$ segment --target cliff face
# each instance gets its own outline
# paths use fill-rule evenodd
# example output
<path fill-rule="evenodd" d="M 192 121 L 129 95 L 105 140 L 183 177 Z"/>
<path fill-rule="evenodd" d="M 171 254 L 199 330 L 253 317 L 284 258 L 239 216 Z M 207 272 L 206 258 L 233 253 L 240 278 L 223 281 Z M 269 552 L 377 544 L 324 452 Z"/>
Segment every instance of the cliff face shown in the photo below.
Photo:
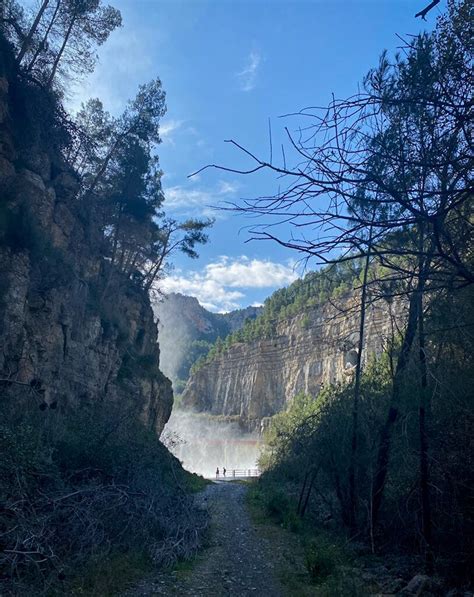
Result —
<path fill-rule="evenodd" d="M 235 344 L 192 375 L 183 394 L 183 405 L 196 410 L 231 416 L 238 416 L 251 427 L 258 426 L 263 418 L 273 415 L 282 410 L 288 401 L 301 391 L 316 395 L 323 384 L 339 382 L 351 375 L 356 361 L 359 325 L 359 314 L 354 299 L 348 298 L 336 306 L 330 304 L 305 310 L 305 312 L 282 321 L 277 326 L 275 338 Z M 382 352 L 385 339 L 390 336 L 392 321 L 387 303 L 382 301 L 368 308 L 365 338 L 365 359 Z"/>
<path fill-rule="evenodd" d="M 163 371 L 175 382 L 188 379 L 190 366 L 201 354 L 205 354 L 212 343 L 219 337 L 223 338 L 234 331 L 241 328 L 247 319 L 255 319 L 262 309 L 258 307 L 249 307 L 223 314 L 213 313 L 202 307 L 196 298 L 176 293 L 171 293 L 154 306 L 159 322 L 160 345 Z"/>
<path fill-rule="evenodd" d="M 35 101 L 9 71 L 7 64 L 0 65 L 0 394 L 16 396 L 38 401 L 39 405 L 63 408 L 80 401 L 119 401 L 135 412 L 139 411 L 145 423 L 160 433 L 171 412 L 172 396 L 170 383 L 159 370 L 159 352 L 156 326 L 147 294 L 129 281 L 121 280 L 102 257 L 93 228 L 76 198 L 79 182 L 48 141 L 48 130 L 37 125 Z"/>

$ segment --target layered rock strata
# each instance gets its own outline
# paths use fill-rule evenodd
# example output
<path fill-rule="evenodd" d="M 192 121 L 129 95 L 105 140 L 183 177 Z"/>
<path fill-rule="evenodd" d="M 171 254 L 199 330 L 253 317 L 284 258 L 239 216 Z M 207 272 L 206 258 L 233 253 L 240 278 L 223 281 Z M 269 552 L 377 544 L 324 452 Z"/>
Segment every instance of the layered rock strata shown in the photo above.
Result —
<path fill-rule="evenodd" d="M 316 395 L 324 384 L 342 382 L 353 373 L 357 357 L 360 317 L 356 297 L 352 296 L 340 301 L 338 305 L 330 304 L 305 310 L 303 313 L 279 322 L 274 337 L 250 342 L 237 343 L 193 374 L 183 394 L 183 403 L 185 407 L 218 415 L 238 416 L 251 427 L 257 427 L 264 418 L 273 415 L 285 408 L 287 402 L 300 392 Z M 387 341 L 391 337 L 395 320 L 390 304 L 383 300 L 368 306 L 363 355 L 364 361 L 381 354 Z M 400 317 L 399 306 L 396 317 Z"/>

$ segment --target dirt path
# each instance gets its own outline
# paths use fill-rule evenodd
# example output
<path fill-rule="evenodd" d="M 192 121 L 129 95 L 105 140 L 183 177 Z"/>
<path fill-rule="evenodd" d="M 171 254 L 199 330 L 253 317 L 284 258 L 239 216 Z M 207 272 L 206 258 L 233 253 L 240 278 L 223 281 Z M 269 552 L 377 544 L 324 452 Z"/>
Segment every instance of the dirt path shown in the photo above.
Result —
<path fill-rule="evenodd" d="M 211 517 L 211 529 L 209 545 L 200 555 L 189 570 L 164 573 L 153 579 L 145 581 L 126 595 L 134 596 L 169 595 L 217 597 L 230 595 L 241 597 L 253 595 L 268 597 L 279 597 L 284 594 L 277 578 L 278 559 L 268 540 L 259 536 L 251 521 L 244 502 L 247 487 L 242 484 L 227 482 L 210 484 L 203 493 L 202 499 L 207 503 Z"/>

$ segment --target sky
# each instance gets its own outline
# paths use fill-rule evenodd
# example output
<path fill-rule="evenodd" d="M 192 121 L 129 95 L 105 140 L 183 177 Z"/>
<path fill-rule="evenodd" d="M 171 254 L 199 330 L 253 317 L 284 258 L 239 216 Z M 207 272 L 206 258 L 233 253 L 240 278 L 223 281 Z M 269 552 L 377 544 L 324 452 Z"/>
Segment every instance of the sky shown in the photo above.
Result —
<path fill-rule="evenodd" d="M 198 261 L 176 254 L 171 273 L 162 283 L 163 289 L 195 296 L 208 309 L 220 312 L 263 302 L 275 289 L 288 284 L 316 264 L 302 264 L 299 255 L 268 241 L 249 241 L 248 227 L 256 222 L 253 218 L 212 208 L 241 198 L 272 194 L 278 189 L 278 181 L 270 173 L 246 177 L 210 168 L 193 177 L 188 176 L 206 165 L 215 163 L 233 168 L 248 166 L 250 161 L 224 140 L 232 139 L 264 158 L 269 158 L 269 125 L 275 148 L 283 139 L 285 125 L 291 130 L 293 118 L 281 116 L 309 106 L 328 104 L 332 95 L 341 98 L 355 93 L 366 72 L 376 65 L 381 52 L 386 49 L 393 54 L 402 43 L 396 34 L 405 36 L 433 26 L 436 17 L 444 7 L 444 0 L 429 14 L 426 24 L 413 16 L 428 3 L 424 0 L 108 0 L 122 12 L 123 24 L 99 50 L 99 63 L 94 73 L 71 92 L 70 105 L 73 110 L 90 97 L 99 97 L 110 112 L 117 114 L 122 111 L 127 99 L 134 96 L 140 84 L 159 76 L 167 95 L 167 113 L 161 124 L 161 145 L 157 148 L 164 175 L 165 208 L 168 215 L 183 220 L 192 217 L 215 217 L 209 243 L 201 248 Z"/>

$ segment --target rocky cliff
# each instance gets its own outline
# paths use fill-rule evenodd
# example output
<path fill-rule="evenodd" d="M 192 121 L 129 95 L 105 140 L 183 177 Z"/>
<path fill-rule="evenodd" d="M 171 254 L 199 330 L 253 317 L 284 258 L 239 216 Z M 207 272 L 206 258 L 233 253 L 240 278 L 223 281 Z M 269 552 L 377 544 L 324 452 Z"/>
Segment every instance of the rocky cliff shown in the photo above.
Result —
<path fill-rule="evenodd" d="M 38 406 L 65 409 L 72 403 L 82 401 L 119 401 L 141 415 L 146 423 L 160 433 L 171 412 L 172 396 L 170 383 L 159 370 L 159 352 L 156 326 L 147 294 L 131 281 L 122 279 L 101 256 L 99 237 L 93 221 L 84 205 L 77 200 L 78 180 L 74 172 L 68 169 L 57 147 L 56 139 L 67 131 L 59 124 L 58 106 L 44 92 L 16 77 L 14 69 L 8 61 L 8 47 L 0 49 L 0 393 L 38 402 Z"/>
<path fill-rule="evenodd" d="M 212 344 L 219 337 L 223 338 L 242 327 L 247 319 L 255 319 L 261 311 L 261 307 L 249 307 L 223 314 L 211 312 L 202 307 L 196 298 L 176 293 L 170 293 L 154 306 L 159 320 L 159 330 L 162 368 L 166 375 L 171 378 L 177 390 L 180 386 L 180 382 L 188 379 L 190 367 L 201 355 L 206 354 Z"/>
<path fill-rule="evenodd" d="M 263 419 L 273 415 L 282 410 L 290 399 L 300 392 L 316 395 L 323 384 L 341 382 L 352 374 L 357 356 L 359 317 L 355 296 L 347 296 L 336 304 L 328 302 L 322 306 L 306 308 L 301 313 L 278 322 L 272 338 L 236 343 L 193 373 L 182 396 L 184 407 L 219 415 L 237 416 L 249 427 L 258 427 Z M 364 348 L 364 360 L 381 353 L 387 338 L 391 336 L 392 318 L 389 305 L 382 300 L 368 307 Z"/>

